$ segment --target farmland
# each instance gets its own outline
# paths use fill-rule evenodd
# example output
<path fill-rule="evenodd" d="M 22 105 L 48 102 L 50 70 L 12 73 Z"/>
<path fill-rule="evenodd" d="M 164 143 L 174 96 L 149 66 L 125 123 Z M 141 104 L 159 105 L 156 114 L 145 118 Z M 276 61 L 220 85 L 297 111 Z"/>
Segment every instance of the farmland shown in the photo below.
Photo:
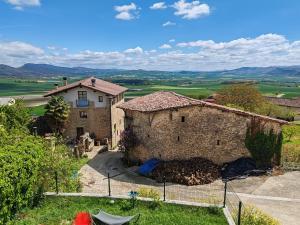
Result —
<path fill-rule="evenodd" d="M 111 78 L 107 80 L 120 84 L 129 88 L 129 90 L 126 94 L 127 97 L 131 97 L 140 96 L 161 90 L 174 91 L 180 94 L 196 98 L 202 98 L 210 95 L 226 85 L 230 84 L 230 82 L 225 83 L 219 80 L 200 80 L 196 78 L 174 79 L 147 79 L 147 78 L 138 80 L 136 79 L 132 80 L 128 79 L 119 79 Z M 44 79 L 38 80 L 17 79 L 5 78 L 0 78 L 0 96 L 8 96 L 25 95 L 42 94 L 49 90 L 53 89 L 55 83 L 61 84 L 61 79 L 54 79 L 48 80 Z M 277 82 L 257 82 L 255 85 L 264 95 L 273 96 L 279 95 L 283 97 L 290 98 L 300 96 L 300 90 L 299 83 Z M 80 78 L 70 79 L 70 82 L 80 79 Z"/>

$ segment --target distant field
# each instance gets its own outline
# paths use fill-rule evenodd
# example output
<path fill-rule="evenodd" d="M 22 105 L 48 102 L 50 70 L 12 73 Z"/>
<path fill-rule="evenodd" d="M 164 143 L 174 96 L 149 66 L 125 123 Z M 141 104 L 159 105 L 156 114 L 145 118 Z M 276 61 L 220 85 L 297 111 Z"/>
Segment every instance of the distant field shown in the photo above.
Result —
<path fill-rule="evenodd" d="M 117 81 L 130 89 L 126 94 L 127 97 L 141 96 L 157 91 L 161 90 L 174 91 L 180 94 L 185 95 L 192 97 L 198 98 L 202 98 L 210 95 L 226 85 L 217 80 L 213 81 L 200 81 L 196 79 L 192 79 L 188 80 L 183 80 L 185 81 L 177 80 L 142 80 L 145 84 L 132 85 L 127 79 L 125 84 L 119 80 Z M 59 83 L 59 80 L 45 80 L 41 81 L 35 80 L 27 80 L 4 78 L 0 78 L 0 96 L 9 96 L 24 95 L 41 94 L 45 93 L 45 92 L 54 88 L 54 83 Z M 300 89 L 299 84 L 291 83 L 277 83 L 260 83 L 257 85 L 259 90 L 265 95 L 273 96 L 280 95 L 284 97 L 290 98 L 300 96 Z"/>
<path fill-rule="evenodd" d="M 0 96 L 11 96 L 24 95 L 41 94 L 53 88 L 55 83 L 51 82 L 43 81 L 44 82 L 39 82 L 36 80 L 25 80 L 5 78 L 0 78 Z"/>

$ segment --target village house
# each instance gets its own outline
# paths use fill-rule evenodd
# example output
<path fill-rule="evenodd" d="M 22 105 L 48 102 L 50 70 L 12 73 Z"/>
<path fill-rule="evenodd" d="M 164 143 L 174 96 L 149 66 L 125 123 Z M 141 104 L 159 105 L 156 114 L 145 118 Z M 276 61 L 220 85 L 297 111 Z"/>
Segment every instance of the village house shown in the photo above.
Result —
<path fill-rule="evenodd" d="M 300 120 L 300 97 L 292 99 L 283 98 L 275 97 L 271 97 L 267 96 L 269 97 L 265 97 L 266 100 L 274 104 L 279 106 L 284 107 L 295 112 L 296 114 L 295 120 Z"/>
<path fill-rule="evenodd" d="M 127 88 L 99 79 L 92 77 L 70 84 L 66 84 L 68 79 L 64 78 L 64 85 L 53 90 L 47 93 L 44 97 L 53 96 L 62 96 L 66 102 L 70 104 L 70 114 L 65 126 L 64 136 L 75 139 L 87 133 L 103 143 L 108 144 L 109 148 L 115 148 L 120 138 L 120 134 L 124 129 L 124 112 L 116 107 L 124 102 L 124 93 L 127 89 Z"/>
<path fill-rule="evenodd" d="M 137 141 L 136 145 L 130 152 L 129 158 L 135 161 L 144 161 L 151 158 L 157 158 L 163 160 L 183 160 L 198 157 L 206 158 L 217 164 L 221 164 L 232 161 L 244 156 L 251 156 L 248 150 L 245 146 L 245 141 L 247 129 L 253 120 L 258 121 L 267 130 L 273 129 L 277 133 L 281 132 L 281 125 L 286 124 L 287 122 L 269 117 L 259 115 L 211 103 L 182 96 L 173 92 L 160 91 L 141 97 L 136 98 L 117 106 L 125 111 L 125 127 L 130 127 L 136 137 Z"/>

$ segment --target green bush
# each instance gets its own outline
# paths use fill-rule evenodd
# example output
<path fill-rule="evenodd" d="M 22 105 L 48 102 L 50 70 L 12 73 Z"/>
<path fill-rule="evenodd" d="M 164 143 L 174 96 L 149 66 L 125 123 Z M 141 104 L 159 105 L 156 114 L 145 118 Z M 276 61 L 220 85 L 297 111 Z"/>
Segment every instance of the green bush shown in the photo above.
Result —
<path fill-rule="evenodd" d="M 44 145 L 41 139 L 36 137 L 25 134 L 22 134 L 18 132 L 13 132 L 15 133 L 6 136 L 0 145 L 0 220 L 0 224 L 5 224 L 10 219 L 23 207 L 35 205 L 42 191 L 39 179 L 41 170 L 43 163 L 42 163 L 44 156 Z"/>
<path fill-rule="evenodd" d="M 247 148 L 250 152 L 252 157 L 254 158 L 256 162 L 258 167 L 263 167 L 270 166 L 274 164 L 279 165 L 280 161 L 283 137 L 281 131 L 278 135 L 272 130 L 266 131 L 260 124 L 255 122 L 250 126 L 248 127 L 246 135 L 245 144 Z"/>
<path fill-rule="evenodd" d="M 270 216 L 266 214 L 259 209 L 253 206 L 246 206 L 242 211 L 241 220 L 241 224 L 246 225 L 280 225 L 280 223 L 276 220 Z"/>
<path fill-rule="evenodd" d="M 48 146 L 48 150 L 45 153 L 43 164 L 43 176 L 41 176 L 42 181 L 45 191 L 55 191 L 56 187 L 55 176 L 55 172 L 57 172 L 58 178 L 58 187 L 60 192 L 78 192 L 81 190 L 81 186 L 78 174 L 78 172 L 80 165 L 78 165 L 78 159 L 72 156 L 70 149 L 66 145 L 58 143 L 53 146 L 55 147 Z"/>
<path fill-rule="evenodd" d="M 157 191 L 151 188 L 139 188 L 138 191 L 139 197 L 150 198 L 158 198 L 159 200 L 160 196 L 160 193 Z"/>

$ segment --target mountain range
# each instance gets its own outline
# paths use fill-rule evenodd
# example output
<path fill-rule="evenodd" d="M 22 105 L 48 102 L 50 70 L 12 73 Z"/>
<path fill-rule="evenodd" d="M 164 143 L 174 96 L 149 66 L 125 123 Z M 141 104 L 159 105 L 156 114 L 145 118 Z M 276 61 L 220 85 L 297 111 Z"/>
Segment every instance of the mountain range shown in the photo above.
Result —
<path fill-rule="evenodd" d="M 65 67 L 46 64 L 35 64 L 29 63 L 19 67 L 12 67 L 4 64 L 0 64 L 0 77 L 23 77 L 42 77 L 65 76 L 83 76 L 92 75 L 105 77 L 106 76 L 139 77 L 152 77 L 156 78 L 177 77 L 200 77 L 205 78 L 242 79 L 280 79 L 300 80 L 300 66 L 283 66 L 261 67 L 243 67 L 231 70 L 202 72 L 188 71 L 176 71 L 172 72 L 166 71 L 157 71 L 135 70 L 107 69 L 96 69 L 81 67 Z"/>

